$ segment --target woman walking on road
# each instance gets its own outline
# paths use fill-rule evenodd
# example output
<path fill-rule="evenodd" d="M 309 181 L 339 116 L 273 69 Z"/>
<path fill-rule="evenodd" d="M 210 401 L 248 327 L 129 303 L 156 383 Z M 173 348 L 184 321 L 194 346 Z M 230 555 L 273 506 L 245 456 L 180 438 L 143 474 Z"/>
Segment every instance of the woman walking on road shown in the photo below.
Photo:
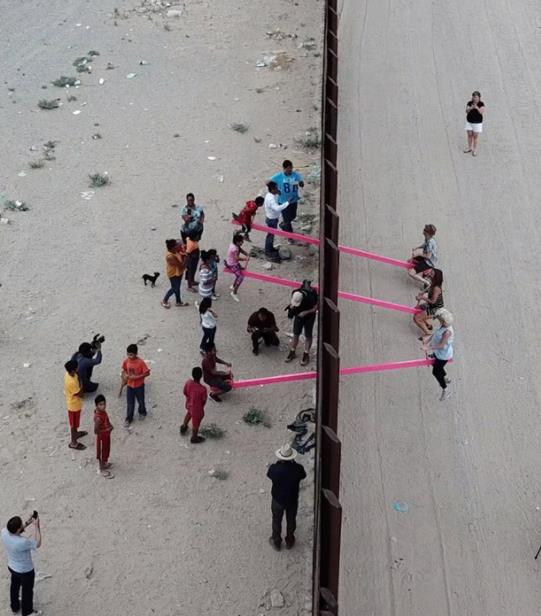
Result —
<path fill-rule="evenodd" d="M 474 91 L 472 94 L 472 99 L 466 103 L 466 124 L 465 129 L 467 132 L 467 147 L 464 151 L 464 153 L 472 153 L 472 156 L 476 156 L 478 138 L 482 131 L 483 119 L 485 109 L 485 105 L 481 100 L 481 95 L 479 91 Z"/>
<path fill-rule="evenodd" d="M 430 282 L 430 286 L 426 292 L 420 292 L 416 297 L 418 302 L 417 307 L 423 310 L 417 313 L 413 316 L 414 323 L 422 330 L 424 336 L 429 336 L 432 330 L 432 326 L 427 323 L 431 321 L 438 310 L 444 307 L 444 303 L 442 291 L 443 275 L 442 271 L 438 269 L 433 269 L 432 277 Z M 420 340 L 424 340 L 421 336 Z"/>
<path fill-rule="evenodd" d="M 206 343 L 214 343 L 217 323 L 217 314 L 211 309 L 212 305 L 212 299 L 209 297 L 204 297 L 199 305 L 199 313 L 201 325 L 203 332 L 203 336 L 200 345 L 200 350 L 203 355 Z"/>
<path fill-rule="evenodd" d="M 424 344 L 423 349 L 427 354 L 428 357 L 434 359 L 432 373 L 442 389 L 440 401 L 447 399 L 450 395 L 448 385 L 451 381 L 444 368 L 447 362 L 453 358 L 453 352 L 454 330 L 452 326 L 453 320 L 453 315 L 443 307 L 434 315 L 440 323 L 440 327 L 430 337 Z"/>

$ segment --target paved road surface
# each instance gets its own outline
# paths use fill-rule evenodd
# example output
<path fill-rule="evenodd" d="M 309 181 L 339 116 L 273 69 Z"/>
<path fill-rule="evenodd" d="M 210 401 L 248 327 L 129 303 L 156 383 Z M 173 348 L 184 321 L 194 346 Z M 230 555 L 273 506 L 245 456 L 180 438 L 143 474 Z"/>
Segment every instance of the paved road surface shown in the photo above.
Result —
<path fill-rule="evenodd" d="M 341 242 L 404 258 L 419 241 L 424 223 L 437 225 L 446 305 L 455 314 L 457 336 L 452 399 L 439 403 L 439 387 L 427 369 L 350 378 L 342 385 L 341 434 L 343 441 L 342 501 L 344 508 L 340 612 L 348 616 L 467 616 L 533 616 L 541 610 L 541 563 L 532 560 L 541 540 L 541 435 L 539 413 L 541 327 L 536 323 L 540 303 L 538 214 L 540 194 L 541 17 L 538 4 L 527 0 L 480 2 L 343 0 L 341 8 L 339 145 Z M 342 365 L 421 357 L 416 331 L 406 315 L 342 303 Z M 342 257 L 342 289 L 403 303 L 412 303 L 416 289 L 399 269 Z M 464 105 L 475 88 L 481 90 L 488 111 L 477 159 L 464 154 Z M 406 502 L 408 512 L 395 512 L 393 502 Z"/>

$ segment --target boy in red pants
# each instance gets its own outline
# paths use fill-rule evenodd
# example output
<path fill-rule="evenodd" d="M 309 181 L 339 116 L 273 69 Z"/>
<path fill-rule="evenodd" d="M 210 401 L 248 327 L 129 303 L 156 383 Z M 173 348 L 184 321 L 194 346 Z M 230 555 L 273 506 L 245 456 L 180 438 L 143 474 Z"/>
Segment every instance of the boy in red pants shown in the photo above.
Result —
<path fill-rule="evenodd" d="M 100 472 L 104 478 L 111 478 L 114 476 L 110 471 L 111 463 L 108 462 L 110 451 L 110 434 L 113 428 L 106 411 L 106 399 L 102 394 L 95 397 L 95 403 L 96 407 L 94 413 L 94 431 L 96 435 L 96 456 L 99 462 Z"/>
<path fill-rule="evenodd" d="M 264 202 L 264 197 L 259 196 L 254 200 L 247 201 L 245 206 L 238 215 L 234 213 L 232 215 L 234 219 L 237 223 L 241 224 L 244 235 L 244 239 L 247 241 L 251 241 L 249 235 L 253 221 L 257 212 L 257 209 L 263 206 Z"/>
<path fill-rule="evenodd" d="M 183 393 L 186 399 L 186 414 L 183 423 L 180 428 L 180 432 L 183 436 L 188 430 L 188 423 L 192 420 L 192 430 L 191 443 L 197 444 L 204 442 L 205 438 L 198 435 L 199 427 L 204 416 L 204 407 L 207 400 L 207 391 L 205 386 L 200 383 L 203 373 L 201 367 L 194 367 L 192 371 L 192 378 L 186 382 L 183 389 Z"/>

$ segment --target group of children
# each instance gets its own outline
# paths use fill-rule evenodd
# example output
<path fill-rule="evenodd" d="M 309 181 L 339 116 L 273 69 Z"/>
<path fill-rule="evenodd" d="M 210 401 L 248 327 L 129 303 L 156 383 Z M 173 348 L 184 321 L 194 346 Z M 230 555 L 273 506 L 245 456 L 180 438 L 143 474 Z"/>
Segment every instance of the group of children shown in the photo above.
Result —
<path fill-rule="evenodd" d="M 418 339 L 423 343 L 422 348 L 429 357 L 434 360 L 432 372 L 442 390 L 440 397 L 441 402 L 450 396 L 449 384 L 451 380 L 447 375 L 444 367 L 453 356 L 454 329 L 452 325 L 454 316 L 444 307 L 443 290 L 443 272 L 436 267 L 438 259 L 438 247 L 435 239 L 436 227 L 431 224 L 426 224 L 423 230 L 424 242 L 413 249 L 409 262 L 411 266 L 408 271 L 409 276 L 423 286 L 422 291 L 416 295 L 418 311 L 412 319 L 423 334 Z M 434 330 L 432 323 L 435 318 L 439 323 L 438 329 Z"/>
<path fill-rule="evenodd" d="M 197 204 L 193 193 L 188 193 L 181 214 L 180 239 L 166 239 L 165 266 L 170 286 L 160 303 L 166 309 L 170 309 L 170 300 L 174 295 L 177 308 L 189 305 L 182 299 L 182 281 L 185 277 L 187 291 L 200 294 L 200 302 L 198 306 L 203 335 L 200 346 L 203 357 L 202 367 L 193 367 L 192 376 L 184 385 L 183 392 L 186 399 L 186 414 L 180 429 L 181 434 L 186 434 L 190 421 L 192 425 L 191 443 L 201 443 L 205 439 L 198 434 L 207 398 L 207 388 L 201 384 L 201 379 L 210 384 L 212 398 L 219 402 L 219 393 L 226 391 L 212 383 L 223 376 L 215 368 L 215 363 L 223 363 L 230 367 L 223 379 L 229 389 L 231 378 L 230 364 L 218 359 L 214 342 L 217 315 L 212 309 L 212 301 L 219 298 L 216 288 L 220 258 L 216 249 L 200 250 L 199 244 L 204 233 L 205 213 L 203 207 Z M 244 272 L 250 255 L 242 248 L 245 241 L 251 241 L 249 235 L 258 209 L 265 207 L 265 223 L 272 228 L 277 228 L 280 215 L 283 220 L 280 227 L 290 231 L 297 212 L 299 188 L 304 186 L 302 176 L 294 170 L 291 161 L 284 161 L 282 171 L 274 175 L 267 185 L 268 191 L 266 197 L 259 196 L 248 202 L 238 214 L 233 214 L 234 219 L 242 228 L 234 234 L 224 262 L 224 269 L 235 277 L 230 289 L 232 299 L 239 303 L 238 291 L 244 279 Z M 127 355 L 122 364 L 120 396 L 125 386 L 127 390 L 127 407 L 125 424 L 128 428 L 134 419 L 136 401 L 139 418 L 144 419 L 147 413 L 145 403 L 145 380 L 150 374 L 150 369 L 138 355 L 137 344 L 127 346 Z M 78 374 L 78 362 L 73 359 L 65 363 L 64 389 L 71 435 L 69 447 L 75 450 L 83 450 L 87 447 L 79 440 L 89 433 L 79 430 L 83 399 L 83 390 Z M 101 474 L 106 478 L 113 477 L 109 460 L 112 425 L 107 414 L 105 396 L 99 395 L 95 397 L 94 430 L 96 437 L 96 454 Z M 267 234 L 265 249 L 267 258 L 273 261 L 279 260 L 279 255 L 273 244 L 273 234 Z"/>

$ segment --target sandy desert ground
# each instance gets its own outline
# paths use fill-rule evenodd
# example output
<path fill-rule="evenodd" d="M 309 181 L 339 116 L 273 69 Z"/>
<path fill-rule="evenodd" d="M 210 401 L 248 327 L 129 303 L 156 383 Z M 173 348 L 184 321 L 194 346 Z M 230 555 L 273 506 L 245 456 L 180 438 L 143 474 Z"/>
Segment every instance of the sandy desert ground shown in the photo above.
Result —
<path fill-rule="evenodd" d="M 271 612 L 290 616 L 309 613 L 311 592 L 312 480 L 305 482 L 299 516 L 298 546 L 291 552 L 274 553 L 267 542 L 270 531 L 270 485 L 264 474 L 276 448 L 291 435 L 285 427 L 298 411 L 313 404 L 313 385 L 239 391 L 207 409 L 207 418 L 227 431 L 224 438 L 194 448 L 178 436 L 182 408 L 180 389 L 198 358 L 199 324 L 194 308 L 164 310 L 158 305 L 167 285 L 163 275 L 164 239 L 178 235 L 179 208 L 189 190 L 206 209 L 206 227 L 202 247 L 216 247 L 223 255 L 231 235 L 230 215 L 263 188 L 265 180 L 289 157 L 308 175 L 319 162 L 319 153 L 295 145 L 295 138 L 320 122 L 322 2 L 303 0 L 213 2 L 183 1 L 180 17 L 169 17 L 152 2 L 35 1 L 2 4 L 0 71 L 3 83 L 0 103 L 3 143 L 0 153 L 2 197 L 27 202 L 28 212 L 3 212 L 11 224 L 0 225 L 1 299 L 0 374 L 1 520 L 37 509 L 41 513 L 44 543 L 35 560 L 37 572 L 36 603 L 47 614 L 58 616 L 99 614 L 256 616 L 267 613 L 269 590 L 280 590 L 286 605 Z M 285 366 L 288 291 L 246 280 L 240 306 L 228 297 L 229 279 L 221 274 L 217 347 L 239 378 L 299 370 L 299 365 Z M 96 472 L 92 438 L 84 439 L 89 448 L 80 454 L 68 450 L 68 429 L 62 391 L 63 365 L 79 344 L 98 331 L 106 335 L 103 364 L 94 371 L 115 426 L 112 445 L 115 479 L 106 482 Z M 128 432 L 122 426 L 125 400 L 117 400 L 120 364 L 127 344 L 137 341 L 152 370 L 146 393 L 151 416 Z M 245 328 L 248 315 L 263 304 L 276 312 L 284 347 L 253 358 Z M 293 247 L 295 258 L 274 271 L 295 280 L 314 273 L 318 258 L 301 247 Z M 250 427 L 241 421 L 250 406 L 266 410 L 273 427 Z M 278 50 L 291 60 L 280 70 L 255 65 Z M 82 85 L 67 92 L 50 84 L 61 75 L 79 75 Z M 91 73 L 76 74 L 72 61 L 96 49 Z M 107 171 L 112 181 L 108 187 L 89 189 L 88 174 Z M 299 211 L 317 215 L 318 187 L 308 185 L 309 196 Z M 52 157 L 42 168 L 32 169 L 29 161 L 43 159 L 43 143 L 57 141 Z M 143 287 L 142 273 L 162 271 L 157 288 Z M 0 610 L 7 610 L 7 570 L 0 585 Z M 86 399 L 81 427 L 90 431 L 92 402 Z M 40 110 L 38 100 L 60 98 L 59 109 Z M 208 474 L 215 467 L 230 473 L 226 481 L 219 481 Z M 250 125 L 245 135 L 230 129 L 232 121 Z M 261 246 L 261 234 L 252 235 Z"/>
<path fill-rule="evenodd" d="M 345 380 L 341 389 L 343 456 L 341 501 L 344 509 L 340 613 L 359 616 L 498 616 L 539 614 L 541 565 L 533 559 L 541 541 L 541 505 L 539 469 L 540 330 L 535 321 L 541 298 L 538 262 L 541 124 L 540 120 L 541 18 L 538 4 L 528 0 L 483 2 L 387 2 L 343 0 L 340 7 L 340 110 L 339 145 L 341 241 L 403 259 L 419 241 L 424 223 L 437 225 L 446 305 L 456 316 L 455 364 L 448 370 L 453 379 L 453 398 L 440 404 L 438 385 L 426 368 Z M 416 329 L 405 315 L 342 303 L 342 365 L 421 357 Z M 416 291 L 403 272 L 385 265 L 365 263 L 342 257 L 341 288 L 411 305 Z M 482 92 L 487 111 L 477 159 L 465 154 L 464 107 L 473 89 Z M 392 509 L 396 502 L 404 502 L 406 511 Z"/>

